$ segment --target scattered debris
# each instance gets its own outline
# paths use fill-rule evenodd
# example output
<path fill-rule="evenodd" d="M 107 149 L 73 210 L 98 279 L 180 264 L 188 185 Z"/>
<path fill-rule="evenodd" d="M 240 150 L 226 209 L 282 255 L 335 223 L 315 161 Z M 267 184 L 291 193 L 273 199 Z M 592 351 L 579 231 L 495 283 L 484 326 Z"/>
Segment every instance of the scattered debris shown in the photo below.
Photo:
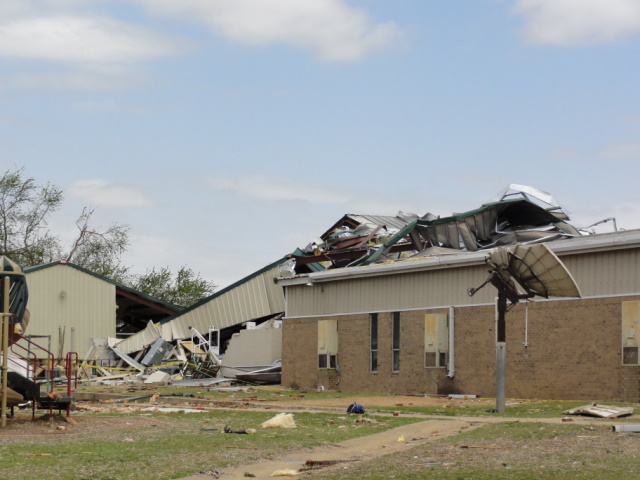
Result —
<path fill-rule="evenodd" d="M 377 423 L 377 421 L 373 419 L 365 417 L 357 417 L 354 421 L 354 423 Z"/>
<path fill-rule="evenodd" d="M 593 416 L 603 418 L 617 418 L 632 415 L 634 412 L 633 407 L 602 406 L 595 404 L 583 406 L 568 410 L 562 413 L 569 415 L 580 415 Z"/>
<path fill-rule="evenodd" d="M 261 424 L 261 428 L 297 428 L 292 414 L 285 413 L 281 413 L 270 419 L 266 421 Z"/>
<path fill-rule="evenodd" d="M 269 476 L 275 477 L 280 476 L 296 476 L 298 475 L 298 471 L 291 469 L 282 469 L 274 472 Z"/>
<path fill-rule="evenodd" d="M 615 432 L 627 432 L 640 433 L 640 425 L 636 424 L 634 425 L 616 425 L 612 427 L 612 431 Z"/>
<path fill-rule="evenodd" d="M 459 448 L 464 449 L 469 449 L 473 448 L 482 449 L 510 449 L 510 447 L 494 446 L 485 446 L 467 445 L 460 445 Z"/>
<path fill-rule="evenodd" d="M 167 413 L 203 413 L 205 410 L 194 408 L 188 408 L 166 407 L 160 407 L 154 406 L 140 409 L 140 411 L 146 412 Z"/>
<path fill-rule="evenodd" d="M 200 471 L 199 474 L 205 475 L 209 475 L 214 478 L 217 479 L 219 478 L 220 472 L 216 470 L 213 470 L 209 471 Z"/>
<path fill-rule="evenodd" d="M 256 430 L 251 428 L 245 429 L 232 430 L 229 426 L 225 426 L 223 430 L 225 432 L 224 433 L 245 434 L 255 434 Z"/>
<path fill-rule="evenodd" d="M 301 472 L 320 469 L 324 467 L 336 465 L 336 464 L 345 462 L 345 460 L 314 460 L 308 459 L 305 463 L 303 467 L 299 471 Z"/>

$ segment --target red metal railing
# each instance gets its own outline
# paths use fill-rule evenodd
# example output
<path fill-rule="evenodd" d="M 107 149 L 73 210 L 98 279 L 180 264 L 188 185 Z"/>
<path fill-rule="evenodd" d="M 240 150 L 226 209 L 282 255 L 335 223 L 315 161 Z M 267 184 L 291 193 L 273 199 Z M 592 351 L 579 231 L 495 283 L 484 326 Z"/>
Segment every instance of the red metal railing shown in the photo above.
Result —
<path fill-rule="evenodd" d="M 19 335 L 13 335 L 27 342 L 28 348 L 20 344 L 15 341 L 11 341 L 10 349 L 14 355 L 27 362 L 27 379 L 30 371 L 29 364 L 33 369 L 33 382 L 37 382 L 38 373 L 37 368 L 40 367 L 45 371 L 47 383 L 47 395 L 52 399 L 49 402 L 49 410 L 51 420 L 53 416 L 54 390 L 54 375 L 55 355 L 50 351 L 26 337 Z M 70 386 L 74 383 L 74 392 L 77 387 L 77 378 L 78 354 L 75 352 L 68 352 L 65 359 L 65 372 L 67 379 L 67 397 L 71 397 L 72 390 Z M 38 350 L 44 352 L 47 358 L 44 365 L 39 364 L 36 352 Z M 15 351 L 14 346 L 27 352 L 25 356 Z M 67 417 L 70 417 L 70 401 L 67 404 Z M 29 358 L 33 354 L 33 360 Z M 35 413 L 35 401 L 34 403 L 34 415 Z M 74 382 L 71 380 L 74 375 Z"/>
<path fill-rule="evenodd" d="M 69 352 L 66 354 L 65 365 L 65 371 L 67 379 L 67 397 L 71 398 L 72 389 L 71 388 L 72 380 L 71 382 L 72 375 L 74 378 L 74 387 L 73 391 L 77 390 L 77 386 L 78 374 L 77 376 L 79 360 L 77 352 Z M 70 417 L 71 402 L 69 401 L 67 404 L 67 417 Z M 74 357 L 75 359 L 75 364 L 74 361 Z"/>

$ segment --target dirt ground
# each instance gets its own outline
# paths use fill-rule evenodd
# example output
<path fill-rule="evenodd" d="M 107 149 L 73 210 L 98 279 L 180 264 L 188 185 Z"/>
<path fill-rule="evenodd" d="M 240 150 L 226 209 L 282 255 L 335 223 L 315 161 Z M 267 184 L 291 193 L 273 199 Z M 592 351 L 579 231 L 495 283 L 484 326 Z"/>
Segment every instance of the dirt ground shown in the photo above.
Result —
<path fill-rule="evenodd" d="M 253 478 L 273 478 L 275 472 L 285 473 L 298 471 L 302 467 L 311 459 L 319 465 L 325 462 L 333 464 L 346 464 L 350 465 L 405 450 L 409 447 L 420 445 L 445 436 L 453 435 L 482 424 L 471 421 L 454 419 L 445 421 L 439 420 L 430 420 L 400 427 L 376 434 L 349 440 L 336 444 L 331 444 L 291 453 L 284 458 L 224 469 L 214 476 L 223 480 L 237 480 L 246 478 L 248 471 Z M 209 473 L 186 477 L 181 480 L 210 480 L 213 476 Z"/>
<path fill-rule="evenodd" d="M 12 443 L 20 443 L 20 439 L 26 436 L 53 436 L 76 435 L 98 431 L 103 432 L 125 428 L 134 428 L 142 426 L 152 426 L 158 424 L 156 419 L 135 416 L 109 417 L 71 415 L 70 419 L 65 418 L 64 411 L 61 416 L 56 411 L 51 419 L 49 413 L 36 412 L 34 422 L 30 412 L 16 412 L 15 417 L 8 417 L 6 428 L 0 430 L 0 442 L 7 444 Z"/>

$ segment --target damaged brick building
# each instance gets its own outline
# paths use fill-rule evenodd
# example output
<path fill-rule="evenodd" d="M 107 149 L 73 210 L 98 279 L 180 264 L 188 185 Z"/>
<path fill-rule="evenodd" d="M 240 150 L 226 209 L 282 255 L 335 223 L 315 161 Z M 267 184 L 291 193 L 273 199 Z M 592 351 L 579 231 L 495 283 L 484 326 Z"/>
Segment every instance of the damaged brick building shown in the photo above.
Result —
<path fill-rule="evenodd" d="M 468 290 L 484 283 L 487 277 L 487 257 L 496 247 L 544 243 L 564 265 L 580 288 L 581 298 L 534 298 L 511 304 L 506 319 L 507 352 L 506 395 L 511 398 L 610 400 L 636 402 L 640 400 L 639 332 L 640 313 L 640 229 L 596 234 L 573 226 L 551 196 L 530 187 L 510 186 L 498 199 L 472 211 L 445 218 L 404 216 L 406 225 L 378 241 L 372 241 L 381 224 L 353 233 L 361 225 L 336 225 L 308 248 L 295 253 L 295 269 L 278 281 L 285 288 L 286 310 L 283 326 L 282 383 L 286 387 L 335 389 L 343 391 L 424 395 L 469 394 L 493 397 L 496 391 L 496 289 L 487 286 L 470 297 Z M 351 231 L 349 235 L 330 237 L 338 231 Z M 342 248 L 331 248 L 339 242 Z"/>

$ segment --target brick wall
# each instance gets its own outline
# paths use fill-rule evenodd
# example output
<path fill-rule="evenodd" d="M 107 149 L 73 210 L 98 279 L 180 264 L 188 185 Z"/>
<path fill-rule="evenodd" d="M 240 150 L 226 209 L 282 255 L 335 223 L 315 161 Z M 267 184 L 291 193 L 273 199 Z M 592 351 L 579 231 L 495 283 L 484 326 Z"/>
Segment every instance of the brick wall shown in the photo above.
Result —
<path fill-rule="evenodd" d="M 495 397 L 495 310 L 493 306 L 455 308 L 455 374 L 453 379 L 447 378 L 445 367 L 424 368 L 424 314 L 438 312 L 434 310 L 401 312 L 400 372 L 391 372 L 391 339 L 392 313 L 378 314 L 378 373 L 370 373 L 369 315 L 338 316 L 338 371 L 317 369 L 317 319 L 287 318 L 283 324 L 283 367 L 282 384 L 287 387 L 336 389 L 343 391 L 424 395 L 459 393 Z M 528 326 L 525 333 L 525 307 L 522 303 L 509 311 L 506 318 L 507 352 L 506 393 L 508 398 L 577 399 L 591 401 L 638 401 L 640 394 L 640 367 L 622 366 L 621 349 L 621 301 L 640 299 L 636 296 L 579 300 L 530 302 L 528 306 Z"/>

